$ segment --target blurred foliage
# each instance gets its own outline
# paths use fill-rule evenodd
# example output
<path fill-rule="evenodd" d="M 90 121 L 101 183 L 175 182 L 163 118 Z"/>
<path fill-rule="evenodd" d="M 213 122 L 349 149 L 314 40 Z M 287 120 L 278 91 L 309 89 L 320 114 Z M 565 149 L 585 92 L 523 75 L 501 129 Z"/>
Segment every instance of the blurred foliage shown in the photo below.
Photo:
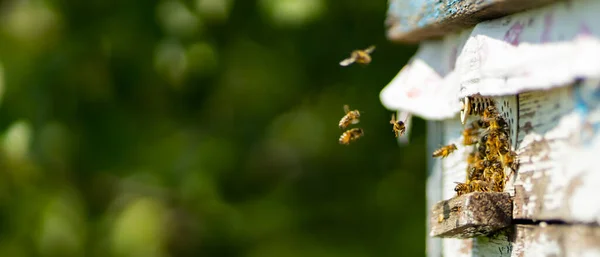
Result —
<path fill-rule="evenodd" d="M 278 0 L 103 1 L 11 0 L 0 2 L 0 127 L 2 144 L 0 148 L 0 256 L 186 256 L 311 257 L 423 256 L 425 251 L 425 142 L 423 121 L 413 123 L 410 145 L 399 147 L 388 122 L 391 112 L 382 108 L 378 94 L 406 62 L 416 49 L 393 44 L 385 38 L 386 1 Z M 338 145 L 338 124 L 345 103 L 364 112 L 360 124 L 366 136 L 350 146 Z M 338 62 L 353 50 L 374 44 L 378 45 L 370 66 L 339 67 Z"/>

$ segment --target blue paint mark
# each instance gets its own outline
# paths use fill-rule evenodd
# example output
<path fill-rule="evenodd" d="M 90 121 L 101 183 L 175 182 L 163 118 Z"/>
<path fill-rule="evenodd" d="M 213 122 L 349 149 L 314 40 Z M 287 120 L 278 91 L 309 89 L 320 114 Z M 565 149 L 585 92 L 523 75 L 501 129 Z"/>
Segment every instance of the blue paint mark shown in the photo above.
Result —
<path fill-rule="evenodd" d="M 586 85 L 584 79 L 578 79 L 573 87 L 573 95 L 575 102 L 575 112 L 582 118 L 582 122 L 584 127 L 591 126 L 593 133 L 586 133 L 586 130 L 581 131 L 585 137 L 590 137 L 597 133 L 600 129 L 600 122 L 588 123 L 587 117 L 592 109 L 594 109 L 600 106 L 600 87 L 597 85 Z M 593 140 L 584 140 L 584 145 L 590 144 Z"/>
<path fill-rule="evenodd" d="M 438 23 L 452 16 L 465 12 L 466 8 L 468 8 L 467 0 L 390 0 L 388 9 L 390 13 L 398 18 L 401 22 L 399 28 L 400 31 L 407 32 L 417 28 L 421 28 Z M 481 0 L 477 5 L 490 4 L 498 0 Z"/>

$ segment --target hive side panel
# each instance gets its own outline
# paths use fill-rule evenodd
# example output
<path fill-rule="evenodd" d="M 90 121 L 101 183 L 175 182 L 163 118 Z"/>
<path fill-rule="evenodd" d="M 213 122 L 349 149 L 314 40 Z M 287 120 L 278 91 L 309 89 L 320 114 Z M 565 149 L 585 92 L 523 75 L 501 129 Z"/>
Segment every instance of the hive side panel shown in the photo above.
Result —
<path fill-rule="evenodd" d="M 464 182 L 466 178 L 466 171 L 467 165 L 465 161 L 469 152 L 473 149 L 471 146 L 466 147 L 462 145 L 462 137 L 461 133 L 464 128 L 457 115 L 455 118 L 443 121 L 443 125 L 444 145 L 454 144 L 458 147 L 454 152 L 442 160 L 443 178 L 443 184 L 442 191 L 443 199 L 450 199 L 456 195 L 454 189 L 456 185 L 455 182 Z"/>
<path fill-rule="evenodd" d="M 515 232 L 515 238 L 511 255 L 516 257 L 541 256 L 600 256 L 600 227 L 595 226 L 575 225 L 516 225 Z"/>
<path fill-rule="evenodd" d="M 431 218 L 429 208 L 437 202 L 442 200 L 442 168 L 440 159 L 435 159 L 428 155 L 427 162 L 428 166 L 427 191 L 427 221 Z M 427 126 L 427 152 L 430 153 L 434 151 L 437 147 L 439 145 L 443 144 L 443 131 L 442 122 L 438 121 L 428 121 Z M 442 256 L 442 239 L 427 236 L 426 245 L 427 249 L 426 250 L 428 257 L 437 257 Z M 430 227 L 429 222 L 426 222 L 427 226 L 427 231 L 430 231 Z"/>
<path fill-rule="evenodd" d="M 598 119 L 600 95 L 597 81 L 587 81 L 570 86 L 551 90 L 525 93 L 519 95 L 519 113 L 518 150 L 520 165 L 515 181 L 515 195 L 513 213 L 514 219 L 539 220 L 557 220 L 570 223 L 600 223 L 600 202 L 593 197 L 600 195 L 600 174 L 597 170 L 596 160 L 600 151 L 600 139 L 597 132 L 599 125 Z"/>

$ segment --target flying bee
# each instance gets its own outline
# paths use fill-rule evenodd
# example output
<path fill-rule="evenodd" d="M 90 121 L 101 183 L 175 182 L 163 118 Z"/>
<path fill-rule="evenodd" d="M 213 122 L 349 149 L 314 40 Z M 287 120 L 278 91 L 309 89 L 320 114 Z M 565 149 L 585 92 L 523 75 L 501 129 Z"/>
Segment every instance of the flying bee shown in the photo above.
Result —
<path fill-rule="evenodd" d="M 343 60 L 339 63 L 342 66 L 347 66 L 355 62 L 361 64 L 365 65 L 370 63 L 372 59 L 370 55 L 375 49 L 375 45 L 373 45 L 363 50 L 355 50 L 352 52 L 350 57 Z"/>
<path fill-rule="evenodd" d="M 339 143 L 344 145 L 348 145 L 352 142 L 355 141 L 364 135 L 364 131 L 360 128 L 353 128 L 346 131 L 341 135 L 339 139 Z"/>
<path fill-rule="evenodd" d="M 395 114 L 392 114 L 391 121 L 390 119 L 390 124 L 393 124 L 393 132 L 394 132 L 396 137 L 401 136 L 405 133 L 406 128 L 405 126 L 405 122 L 408 117 L 403 121 L 397 120 L 395 118 Z"/>
<path fill-rule="evenodd" d="M 454 189 L 454 190 L 457 194 L 457 196 L 462 196 L 460 195 L 466 194 L 471 192 L 471 186 L 467 183 L 453 182 L 457 184 Z"/>
<path fill-rule="evenodd" d="M 451 145 L 444 146 L 436 150 L 432 153 L 432 157 L 440 157 L 444 158 L 446 157 L 454 151 L 458 149 L 457 148 L 455 144 L 449 144 Z"/>
<path fill-rule="evenodd" d="M 343 116 L 339 123 L 339 128 L 341 129 L 345 129 L 351 124 L 356 124 L 360 122 L 359 117 L 360 119 L 360 112 L 357 110 L 353 110 L 351 111 L 348 105 L 344 105 L 343 108 L 344 108 L 345 116 Z"/>

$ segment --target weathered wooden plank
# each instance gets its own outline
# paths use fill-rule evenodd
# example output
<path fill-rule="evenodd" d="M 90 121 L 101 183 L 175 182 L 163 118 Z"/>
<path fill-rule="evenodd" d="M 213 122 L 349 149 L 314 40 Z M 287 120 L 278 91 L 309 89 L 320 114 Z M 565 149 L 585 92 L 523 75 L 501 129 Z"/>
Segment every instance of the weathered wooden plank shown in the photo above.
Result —
<path fill-rule="evenodd" d="M 600 194 L 600 174 L 597 170 L 596 160 L 600 151 L 600 137 L 597 132 L 598 122 L 595 116 L 600 110 L 597 106 L 600 101 L 598 79 L 584 84 L 552 90 L 526 93 L 519 96 L 519 116 L 518 150 L 520 165 L 515 181 L 515 195 L 513 213 L 514 219 L 539 220 L 556 220 L 572 223 L 600 223 L 600 201 L 594 198 Z M 588 97 L 587 101 L 577 96 L 586 90 Z"/>
<path fill-rule="evenodd" d="M 600 1 L 592 0 L 576 0 L 567 2 L 557 2 L 546 7 L 493 20 L 480 23 L 474 27 L 450 34 L 439 40 L 427 40 L 422 42 L 416 55 L 380 93 L 380 98 L 383 105 L 390 110 L 403 110 L 425 119 L 442 120 L 452 118 L 461 108 L 457 102 L 458 98 L 478 93 L 485 96 L 500 96 L 513 95 L 534 90 L 548 90 L 573 83 L 577 78 L 600 78 L 600 15 Z"/>
<path fill-rule="evenodd" d="M 485 236 L 510 225 L 512 218 L 512 201 L 509 193 L 483 192 L 474 192 L 447 200 L 441 201 L 436 204 L 432 207 L 429 223 L 431 228 L 430 235 L 435 237 L 470 238 L 478 236 Z"/>
<path fill-rule="evenodd" d="M 478 93 L 485 95 L 508 95 L 535 90 L 545 90 L 575 82 L 577 77 L 595 78 L 600 77 L 600 26 L 599 20 L 600 2 L 595 0 L 576 0 L 556 3 L 546 7 L 481 23 L 474 28 L 457 59 L 456 69 L 459 74 L 460 97 Z"/>
<path fill-rule="evenodd" d="M 518 224 L 502 230 L 488 237 L 478 237 L 470 239 L 458 239 L 444 238 L 444 256 L 449 257 L 503 257 L 552 256 L 563 257 L 600 256 L 600 227 L 579 224 L 571 225 L 551 225 L 544 223 L 530 225 Z"/>
<path fill-rule="evenodd" d="M 455 182 L 465 182 L 467 165 L 467 157 L 470 152 L 474 150 L 474 146 L 462 146 L 462 131 L 465 127 L 456 116 L 455 118 L 443 121 L 444 127 L 444 145 L 453 143 L 457 145 L 458 149 L 453 153 L 442 161 L 444 174 L 443 183 L 443 199 L 450 199 L 456 195 L 454 189 L 456 185 Z M 517 96 L 513 95 L 511 96 L 493 97 L 500 113 L 505 119 L 509 125 L 510 130 L 509 135 L 512 150 L 516 150 L 517 141 L 518 119 L 518 111 Z M 514 195 L 512 180 L 509 180 L 505 187 L 504 191 Z M 466 123 L 467 124 L 479 118 L 478 116 L 469 116 Z M 505 170 L 506 176 L 510 175 L 510 170 Z"/>
<path fill-rule="evenodd" d="M 441 161 L 428 156 L 427 160 L 428 172 L 426 190 L 426 195 L 427 203 L 434 203 L 442 200 L 442 170 Z M 439 145 L 443 144 L 443 123 L 440 121 L 427 121 L 427 152 L 433 152 Z M 427 256 L 442 256 L 442 243 L 441 239 L 427 236 L 426 247 Z M 430 206 L 426 206 L 427 220 L 431 218 L 431 214 L 429 210 Z M 430 224 L 427 222 L 426 226 L 426 231 L 430 231 Z"/>
<path fill-rule="evenodd" d="M 390 0 L 386 22 L 388 28 L 387 37 L 393 41 L 407 43 L 415 43 L 423 40 L 448 34 L 450 32 L 470 27 L 482 21 L 499 17 L 556 2 L 556 0 L 530 0 L 526 1 L 518 0 L 447 0 L 443 1 L 431 0 Z"/>
<path fill-rule="evenodd" d="M 600 256 L 600 227 L 596 226 L 576 225 L 548 225 L 543 223 L 539 225 L 517 225 L 515 236 L 512 246 L 511 252 L 511 256 L 563 256 L 567 257 L 584 256 Z"/>

